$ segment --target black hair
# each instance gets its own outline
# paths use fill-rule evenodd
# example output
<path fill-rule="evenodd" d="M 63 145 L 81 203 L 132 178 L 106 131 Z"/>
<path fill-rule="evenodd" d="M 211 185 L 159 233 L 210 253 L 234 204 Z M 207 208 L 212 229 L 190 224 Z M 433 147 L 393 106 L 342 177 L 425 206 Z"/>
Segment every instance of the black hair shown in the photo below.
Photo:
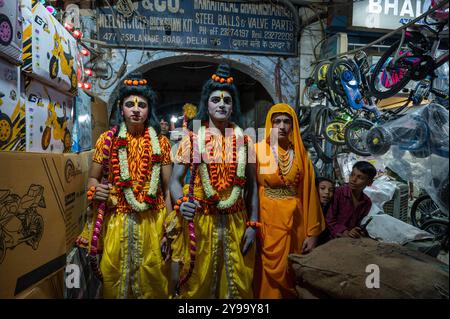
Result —
<path fill-rule="evenodd" d="M 366 161 L 358 161 L 353 165 L 353 169 L 357 169 L 369 177 L 369 180 L 373 180 L 375 177 L 377 173 L 377 171 L 375 167 L 370 163 Z"/>
<path fill-rule="evenodd" d="M 319 176 L 318 178 L 317 176 L 315 183 L 316 183 L 316 187 L 318 187 L 321 182 L 325 181 L 330 182 L 334 187 L 335 185 L 335 181 L 330 178 L 323 176 Z"/>
<path fill-rule="evenodd" d="M 219 90 L 227 91 L 231 95 L 232 99 L 232 113 L 229 120 L 230 122 L 234 122 L 236 125 L 241 126 L 241 116 L 239 95 L 236 87 L 234 83 L 226 83 L 228 82 L 221 83 L 210 78 L 205 83 L 203 86 L 199 103 L 199 110 L 195 120 L 207 121 L 209 119 L 208 106 L 208 100 L 212 92 Z M 231 77 L 230 66 L 226 64 L 220 64 L 214 74 L 220 77 L 226 79 Z M 192 130 L 192 121 L 189 126 Z"/>
<path fill-rule="evenodd" d="M 139 73 L 134 72 L 127 76 L 125 80 L 121 81 L 117 88 L 117 96 L 114 102 L 114 105 L 112 109 L 110 118 L 113 118 L 113 113 L 117 112 L 115 115 L 115 119 L 116 125 L 125 120 L 121 114 L 121 110 L 123 102 L 125 98 L 131 95 L 136 95 L 144 97 L 147 100 L 149 109 L 148 117 L 145 123 L 145 125 L 153 127 L 158 135 L 160 132 L 160 126 L 156 116 L 156 95 L 155 93 L 149 84 L 133 85 L 129 85 L 124 82 L 130 80 L 144 80 L 143 76 Z"/>
<path fill-rule="evenodd" d="M 171 122 L 171 118 L 169 114 L 165 113 L 166 114 L 161 114 L 157 115 L 157 117 L 158 123 L 160 123 L 162 119 L 163 120 L 168 123 L 170 124 Z"/>

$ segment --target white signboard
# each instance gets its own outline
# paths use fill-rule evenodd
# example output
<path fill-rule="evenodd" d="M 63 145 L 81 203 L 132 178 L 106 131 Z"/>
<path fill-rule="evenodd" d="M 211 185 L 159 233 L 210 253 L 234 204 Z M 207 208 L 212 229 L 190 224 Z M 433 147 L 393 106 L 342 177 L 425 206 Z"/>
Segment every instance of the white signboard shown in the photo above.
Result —
<path fill-rule="evenodd" d="M 396 29 L 406 23 L 419 16 L 424 12 L 427 11 L 430 5 L 430 0 L 364 0 L 353 3 L 353 11 L 352 26 L 359 27 L 383 29 Z"/>

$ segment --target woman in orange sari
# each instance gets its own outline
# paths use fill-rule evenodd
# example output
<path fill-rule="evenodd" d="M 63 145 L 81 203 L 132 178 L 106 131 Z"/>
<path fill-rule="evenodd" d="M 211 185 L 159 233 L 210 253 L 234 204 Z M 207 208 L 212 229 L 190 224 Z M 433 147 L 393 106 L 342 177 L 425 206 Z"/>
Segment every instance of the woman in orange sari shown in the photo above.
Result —
<path fill-rule="evenodd" d="M 325 227 L 319 199 L 315 184 L 314 169 L 302 142 L 299 125 L 295 111 L 288 104 L 275 104 L 269 111 L 266 118 L 264 139 L 256 145 L 260 216 L 261 227 L 254 281 L 256 298 L 295 298 L 294 280 L 288 272 L 288 255 L 292 253 L 302 254 L 310 252 L 317 245 L 317 238 Z M 275 133 L 273 129 L 278 129 L 278 139 Z"/>

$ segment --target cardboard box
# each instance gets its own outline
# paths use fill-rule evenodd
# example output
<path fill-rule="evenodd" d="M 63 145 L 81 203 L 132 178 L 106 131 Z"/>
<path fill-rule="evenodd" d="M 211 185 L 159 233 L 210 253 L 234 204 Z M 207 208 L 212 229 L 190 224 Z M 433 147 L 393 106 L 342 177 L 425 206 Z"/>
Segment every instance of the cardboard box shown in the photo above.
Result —
<path fill-rule="evenodd" d="M 72 152 L 88 151 L 92 149 L 92 133 L 91 110 L 91 97 L 82 91 L 80 90 L 77 97 L 75 97 L 75 108 L 74 125 L 72 135 Z"/>
<path fill-rule="evenodd" d="M 84 225 L 85 216 L 87 208 L 86 188 L 89 170 L 92 162 L 93 151 L 88 151 L 77 154 L 63 154 L 62 163 L 64 170 L 64 180 L 62 183 L 65 194 L 65 214 L 66 236 L 66 251 L 69 251 L 73 246 L 76 239 L 81 232 Z"/>
<path fill-rule="evenodd" d="M 20 80 L 20 72 L 19 67 L 13 65 L 0 59 L 0 150 L 19 151 L 25 151 L 25 108 L 23 100 L 20 97 L 20 88 L 19 84 Z"/>
<path fill-rule="evenodd" d="M 77 94 L 77 64 L 76 59 L 78 55 L 77 43 L 73 37 L 47 10 L 40 2 L 35 3 L 35 1 L 23 0 L 21 6 L 24 19 L 23 50 L 23 60 L 22 71 L 35 78 L 63 92 L 68 92 L 73 95 Z"/>
<path fill-rule="evenodd" d="M 19 294 L 14 298 L 19 299 L 62 299 L 64 296 L 64 271 L 60 270 L 55 274 L 50 276 L 34 286 Z"/>
<path fill-rule="evenodd" d="M 66 263 L 66 253 L 73 245 L 74 241 L 82 229 L 83 217 L 87 207 L 85 191 L 89 166 L 89 162 L 92 152 L 77 154 L 57 154 L 10 152 L 0 152 L 0 225 L 0 298 L 11 298 L 35 285 L 50 275 L 63 268 Z"/>
<path fill-rule="evenodd" d="M 0 34 L 0 57 L 3 58 L 16 65 L 20 65 L 22 62 L 22 21 L 22 16 L 19 4 L 19 0 L 4 0 L 0 2 L 0 28 L 2 31 Z"/>
<path fill-rule="evenodd" d="M 72 142 L 71 137 L 73 125 L 73 112 L 72 108 L 73 102 L 73 97 L 59 92 L 35 80 L 25 77 L 25 93 L 26 137 L 26 152 L 46 152 L 57 153 L 70 152 L 72 147 Z"/>
<path fill-rule="evenodd" d="M 109 120 L 107 108 L 107 104 L 99 99 L 96 96 L 92 102 L 91 115 L 92 113 L 92 146 L 94 147 L 97 140 L 101 134 L 109 129 Z"/>

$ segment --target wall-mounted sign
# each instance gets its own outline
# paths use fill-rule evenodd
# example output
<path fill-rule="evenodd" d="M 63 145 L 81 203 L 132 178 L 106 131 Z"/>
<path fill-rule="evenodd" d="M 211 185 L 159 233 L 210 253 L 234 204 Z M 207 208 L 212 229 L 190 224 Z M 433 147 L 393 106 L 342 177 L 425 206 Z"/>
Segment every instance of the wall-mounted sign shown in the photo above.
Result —
<path fill-rule="evenodd" d="M 110 7 L 98 7 L 97 21 L 99 40 L 121 47 L 127 46 L 137 48 L 172 49 L 214 51 L 292 56 L 296 55 L 297 50 L 293 14 L 287 7 L 269 2 L 229 2 L 205 0 L 145 0 L 134 3 L 135 11 L 130 17 L 126 18 L 116 10 L 115 20 Z"/>
<path fill-rule="evenodd" d="M 328 38 L 327 40 L 323 42 L 321 46 L 320 57 L 322 59 L 328 59 L 336 57 L 338 54 L 346 52 L 348 49 L 348 38 L 346 33 L 336 33 Z"/>
<path fill-rule="evenodd" d="M 430 4 L 430 0 L 364 0 L 353 3 L 353 9 L 352 26 L 359 27 L 383 29 L 396 29 L 406 23 L 419 16 L 424 12 L 428 10 Z"/>

